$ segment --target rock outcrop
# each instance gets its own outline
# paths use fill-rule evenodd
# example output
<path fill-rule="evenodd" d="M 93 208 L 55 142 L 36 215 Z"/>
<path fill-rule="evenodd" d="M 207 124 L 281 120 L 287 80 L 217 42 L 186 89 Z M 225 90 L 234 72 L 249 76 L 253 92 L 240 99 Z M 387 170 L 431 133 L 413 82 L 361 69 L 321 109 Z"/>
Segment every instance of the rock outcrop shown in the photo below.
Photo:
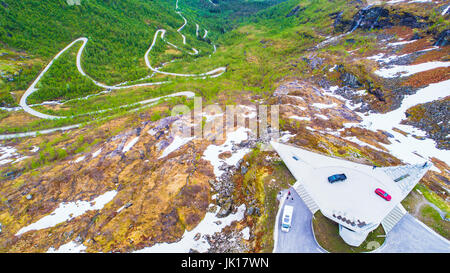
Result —
<path fill-rule="evenodd" d="M 436 39 L 436 43 L 435 41 L 434 46 L 438 46 L 442 47 L 445 46 L 450 45 L 450 29 L 448 29 L 441 32 Z"/>
<path fill-rule="evenodd" d="M 412 14 L 408 12 L 395 12 L 386 8 L 380 7 L 367 7 L 360 10 L 355 14 L 351 20 L 346 20 L 342 18 L 343 13 L 333 14 L 334 20 L 334 27 L 339 32 L 344 32 L 353 31 L 359 28 L 363 30 L 380 29 L 390 28 L 394 26 L 406 26 L 412 28 L 424 28 L 428 25 L 427 18 Z"/>

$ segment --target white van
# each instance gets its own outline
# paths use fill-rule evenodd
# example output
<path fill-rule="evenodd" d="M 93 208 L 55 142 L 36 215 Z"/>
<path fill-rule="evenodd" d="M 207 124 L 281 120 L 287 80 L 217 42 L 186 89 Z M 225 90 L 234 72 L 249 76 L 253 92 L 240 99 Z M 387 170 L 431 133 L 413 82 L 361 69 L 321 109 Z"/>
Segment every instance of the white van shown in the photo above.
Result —
<path fill-rule="evenodd" d="M 282 220 L 281 229 L 284 232 L 289 232 L 291 226 L 293 211 L 293 206 L 286 205 L 284 208 Z"/>

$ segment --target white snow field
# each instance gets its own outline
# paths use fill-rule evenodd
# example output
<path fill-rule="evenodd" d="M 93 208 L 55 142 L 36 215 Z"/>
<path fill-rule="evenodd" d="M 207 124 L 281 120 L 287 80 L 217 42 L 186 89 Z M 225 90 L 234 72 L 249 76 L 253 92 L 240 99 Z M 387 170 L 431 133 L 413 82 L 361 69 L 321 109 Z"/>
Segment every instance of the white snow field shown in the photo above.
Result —
<path fill-rule="evenodd" d="M 414 94 L 405 96 L 399 108 L 390 112 L 384 113 L 371 113 L 367 115 L 356 112 L 362 120 L 361 122 L 349 123 L 344 124 L 345 127 L 359 127 L 368 129 L 375 132 L 379 130 L 388 132 L 395 137 L 389 138 L 390 144 L 378 143 L 387 149 L 389 153 L 407 163 L 414 164 L 422 163 L 433 157 L 435 157 L 445 162 L 450 162 L 450 152 L 438 149 L 434 140 L 427 138 L 423 140 L 417 139 L 412 135 L 421 136 L 425 136 L 426 132 L 409 125 L 400 124 L 402 120 L 406 118 L 405 114 L 406 110 L 415 105 L 429 102 L 444 98 L 450 95 L 450 80 L 446 80 L 438 83 L 431 84 L 419 90 Z M 346 106 L 351 109 L 357 107 L 351 106 L 351 102 L 339 95 L 333 94 L 333 91 L 338 88 L 335 86 L 324 92 L 329 96 L 335 97 L 345 102 Z M 395 127 L 409 134 L 405 135 L 393 130 Z M 438 171 L 437 167 L 433 167 L 432 170 Z"/>
<path fill-rule="evenodd" d="M 420 140 L 412 136 L 411 134 L 420 135 L 425 135 L 425 132 L 412 126 L 399 124 L 405 117 L 406 110 L 415 105 L 429 102 L 443 98 L 450 95 L 450 79 L 442 82 L 431 84 L 412 95 L 405 96 L 400 107 L 393 111 L 382 114 L 359 115 L 364 121 L 359 125 L 373 131 L 382 130 L 387 131 L 393 135 L 397 141 L 391 139 L 391 144 L 379 144 L 385 147 L 395 156 L 409 163 L 422 163 L 432 157 L 436 157 L 446 162 L 450 162 L 450 152 L 439 149 L 435 147 L 435 141 L 431 139 Z M 410 134 L 410 135 L 406 136 L 391 129 L 395 127 Z"/>
<path fill-rule="evenodd" d="M 128 152 L 138 141 L 139 139 L 139 137 L 136 137 L 134 138 L 125 145 L 122 151 L 124 153 Z"/>
<path fill-rule="evenodd" d="M 386 68 L 382 68 L 374 72 L 379 76 L 386 78 L 393 78 L 398 76 L 402 77 L 406 77 L 414 74 L 426 71 L 437 68 L 450 66 L 450 62 L 446 62 L 434 61 L 435 62 L 430 62 L 413 65 L 395 65 L 391 67 Z"/>
<path fill-rule="evenodd" d="M 26 158 L 26 157 L 21 156 L 14 147 L 8 146 L 4 146 L 0 145 L 0 166 L 4 165 L 11 162 L 17 162 L 22 160 Z"/>

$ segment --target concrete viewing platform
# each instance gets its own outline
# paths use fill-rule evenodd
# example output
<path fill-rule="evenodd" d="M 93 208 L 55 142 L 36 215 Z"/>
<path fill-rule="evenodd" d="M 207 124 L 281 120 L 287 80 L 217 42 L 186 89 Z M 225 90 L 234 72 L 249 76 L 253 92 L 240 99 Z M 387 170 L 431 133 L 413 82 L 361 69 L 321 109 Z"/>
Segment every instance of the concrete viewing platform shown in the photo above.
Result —
<path fill-rule="evenodd" d="M 382 223 L 387 234 L 406 213 L 400 203 L 410 192 L 432 165 L 428 163 L 416 165 L 407 165 L 392 167 L 380 167 L 370 166 L 319 154 L 288 145 L 272 142 L 272 146 L 280 156 L 297 181 L 294 187 L 311 210 L 311 206 L 320 210 L 322 214 L 340 225 L 341 235 L 346 242 L 356 246 L 363 242 L 369 232 L 375 229 Z M 328 177 L 337 174 L 346 174 L 347 180 L 332 183 L 328 182 Z M 391 196 L 391 200 L 387 201 L 375 193 L 376 188 L 382 189 Z"/>

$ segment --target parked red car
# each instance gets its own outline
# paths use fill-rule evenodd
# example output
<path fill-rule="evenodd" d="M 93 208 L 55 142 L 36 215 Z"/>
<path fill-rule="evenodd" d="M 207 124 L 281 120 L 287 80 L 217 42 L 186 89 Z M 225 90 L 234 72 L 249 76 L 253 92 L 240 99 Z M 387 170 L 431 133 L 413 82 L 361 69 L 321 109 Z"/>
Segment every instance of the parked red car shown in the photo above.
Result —
<path fill-rule="evenodd" d="M 391 196 L 387 193 L 381 189 L 379 188 L 378 187 L 375 191 L 375 193 L 384 199 L 388 201 L 392 200 L 391 199 Z"/>

